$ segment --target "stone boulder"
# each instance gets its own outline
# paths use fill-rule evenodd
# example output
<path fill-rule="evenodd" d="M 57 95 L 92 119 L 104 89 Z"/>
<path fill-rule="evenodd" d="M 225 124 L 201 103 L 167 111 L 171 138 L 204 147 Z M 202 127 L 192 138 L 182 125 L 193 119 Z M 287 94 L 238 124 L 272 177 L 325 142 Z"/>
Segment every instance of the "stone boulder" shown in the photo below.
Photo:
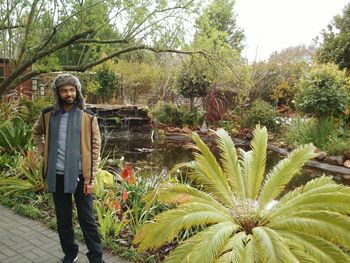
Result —
<path fill-rule="evenodd" d="M 337 155 L 335 156 L 329 156 L 324 159 L 325 162 L 329 164 L 342 166 L 344 162 L 344 156 L 342 155 Z"/>

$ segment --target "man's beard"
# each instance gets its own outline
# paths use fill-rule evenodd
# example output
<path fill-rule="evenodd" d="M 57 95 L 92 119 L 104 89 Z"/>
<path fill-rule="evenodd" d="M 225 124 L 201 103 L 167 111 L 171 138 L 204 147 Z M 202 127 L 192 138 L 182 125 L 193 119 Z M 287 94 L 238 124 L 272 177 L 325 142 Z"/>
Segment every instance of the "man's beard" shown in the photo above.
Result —
<path fill-rule="evenodd" d="M 76 98 L 71 97 L 69 98 L 62 99 L 61 97 L 61 103 L 64 104 L 69 104 L 67 105 L 74 104 L 76 102 Z"/>

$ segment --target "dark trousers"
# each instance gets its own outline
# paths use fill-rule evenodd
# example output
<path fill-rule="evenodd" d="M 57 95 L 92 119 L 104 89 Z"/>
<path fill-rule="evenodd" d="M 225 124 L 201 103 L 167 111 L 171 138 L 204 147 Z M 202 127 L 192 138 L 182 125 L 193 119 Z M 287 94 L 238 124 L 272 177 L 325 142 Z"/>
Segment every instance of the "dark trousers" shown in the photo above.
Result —
<path fill-rule="evenodd" d="M 93 214 L 92 195 L 84 195 L 84 181 L 81 175 L 79 177 L 80 180 L 74 195 L 76 205 L 78 214 L 78 218 L 88 250 L 87 257 L 91 263 L 102 263 L 102 254 L 101 239 Z M 70 256 L 75 256 L 78 252 L 78 246 L 75 242 L 72 220 L 72 194 L 64 193 L 64 175 L 57 175 L 56 180 L 56 191 L 53 195 L 57 220 L 58 232 L 62 249 L 65 255 Z"/>

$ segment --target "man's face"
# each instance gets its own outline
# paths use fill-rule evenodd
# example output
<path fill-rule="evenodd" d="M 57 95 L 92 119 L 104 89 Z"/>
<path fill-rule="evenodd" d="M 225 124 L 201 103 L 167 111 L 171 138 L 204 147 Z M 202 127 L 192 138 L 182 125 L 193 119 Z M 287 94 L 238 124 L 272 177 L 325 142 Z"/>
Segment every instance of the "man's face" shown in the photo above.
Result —
<path fill-rule="evenodd" d="M 60 87 L 58 91 L 59 93 L 60 100 L 61 100 L 63 104 L 70 104 L 74 103 L 74 102 L 76 98 L 76 87 L 71 85 L 68 85 Z"/>

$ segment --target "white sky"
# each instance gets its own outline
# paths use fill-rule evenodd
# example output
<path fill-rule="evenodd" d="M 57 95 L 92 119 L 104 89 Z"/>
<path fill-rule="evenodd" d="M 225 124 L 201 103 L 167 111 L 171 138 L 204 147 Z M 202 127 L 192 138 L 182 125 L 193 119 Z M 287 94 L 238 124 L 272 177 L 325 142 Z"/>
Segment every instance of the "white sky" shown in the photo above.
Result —
<path fill-rule="evenodd" d="M 251 62 L 255 60 L 255 53 L 258 61 L 267 60 L 270 54 L 275 51 L 279 51 L 285 48 L 302 44 L 308 45 L 313 44 L 313 40 L 331 21 L 335 15 L 340 14 L 345 6 L 350 0 L 236 0 L 235 11 L 237 15 L 238 26 L 244 29 L 246 38 L 246 47 L 242 54 L 245 57 Z"/>

